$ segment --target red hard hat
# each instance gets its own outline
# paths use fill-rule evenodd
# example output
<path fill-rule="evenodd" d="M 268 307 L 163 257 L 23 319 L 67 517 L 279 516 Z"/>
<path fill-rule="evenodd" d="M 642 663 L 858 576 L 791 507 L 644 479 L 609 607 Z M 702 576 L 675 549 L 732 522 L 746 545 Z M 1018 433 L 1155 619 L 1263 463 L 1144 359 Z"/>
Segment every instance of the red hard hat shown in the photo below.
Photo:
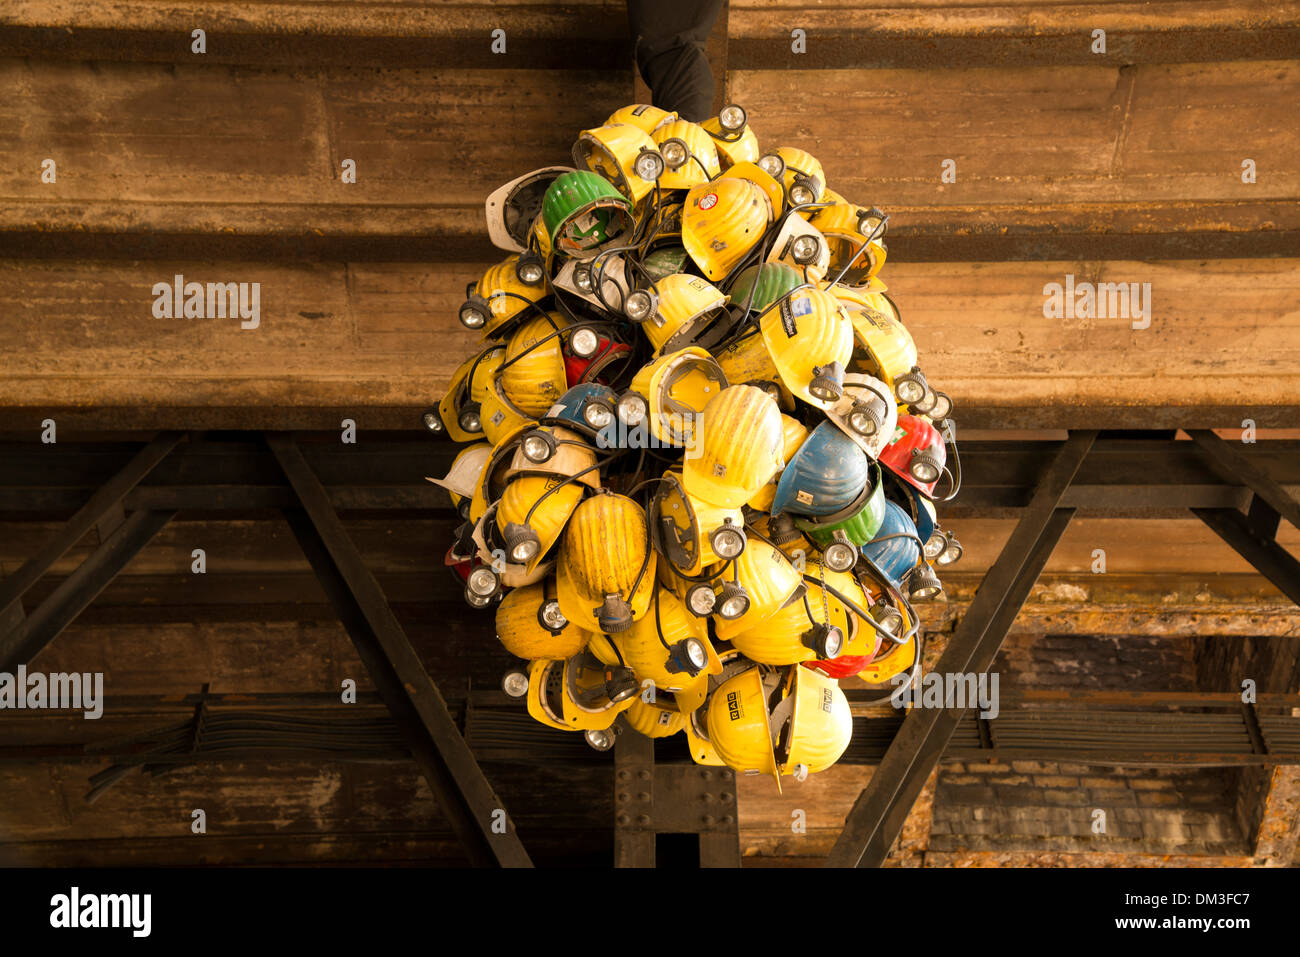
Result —
<path fill-rule="evenodd" d="M 934 489 L 946 466 L 946 447 L 939 431 L 926 420 L 910 414 L 899 416 L 893 437 L 880 454 L 879 462 L 900 478 L 931 499 Z"/>

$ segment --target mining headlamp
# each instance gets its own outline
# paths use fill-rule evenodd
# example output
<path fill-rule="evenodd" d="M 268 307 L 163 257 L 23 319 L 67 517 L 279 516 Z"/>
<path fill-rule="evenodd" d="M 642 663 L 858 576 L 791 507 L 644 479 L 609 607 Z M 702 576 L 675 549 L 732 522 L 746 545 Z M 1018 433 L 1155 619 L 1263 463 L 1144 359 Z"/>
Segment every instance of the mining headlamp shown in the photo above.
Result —
<path fill-rule="evenodd" d="M 500 580 L 496 573 L 490 568 L 485 566 L 479 566 L 469 573 L 466 584 L 467 593 L 488 600 L 500 590 Z"/>
<path fill-rule="evenodd" d="M 928 388 L 924 375 L 917 368 L 894 379 L 895 392 L 900 401 L 909 405 L 923 400 Z"/>
<path fill-rule="evenodd" d="M 524 456 L 532 463 L 541 464 L 547 461 L 556 453 L 557 443 L 554 437 L 548 433 L 540 431 L 533 431 L 524 436 L 520 446 Z"/>
<path fill-rule="evenodd" d="M 694 679 L 708 664 L 708 654 L 704 644 L 699 638 L 689 637 L 672 645 L 670 657 L 665 667 L 671 673 L 685 673 Z"/>
<path fill-rule="evenodd" d="M 468 329 L 475 330 L 483 328 L 487 322 L 490 312 L 490 308 L 485 300 L 478 296 L 473 296 L 460 306 L 459 316 L 460 322 Z"/>
<path fill-rule="evenodd" d="M 812 379 L 809 386 L 809 391 L 815 398 L 825 401 L 832 401 L 842 395 L 844 371 L 839 362 L 835 361 L 827 365 L 814 367 Z"/>
<path fill-rule="evenodd" d="M 951 398 L 945 393 L 938 391 L 934 392 L 935 402 L 928 414 L 934 421 L 939 422 L 947 418 L 951 415 L 953 407 Z"/>
<path fill-rule="evenodd" d="M 713 531 L 710 537 L 710 544 L 715 555 L 723 559 L 733 559 L 737 557 L 744 551 L 746 544 L 746 536 L 744 530 L 733 522 L 732 518 L 726 517 L 723 525 Z"/>
<path fill-rule="evenodd" d="M 553 634 L 558 634 L 567 626 L 568 622 L 561 610 L 557 599 L 548 599 L 538 608 L 538 620 L 540 625 Z"/>
<path fill-rule="evenodd" d="M 645 398 L 634 392 L 628 392 L 619 398 L 617 406 L 617 413 L 620 420 L 628 427 L 636 427 L 644 421 L 648 412 L 648 404 Z"/>
<path fill-rule="evenodd" d="M 431 410 L 423 413 L 422 420 L 425 427 L 428 431 L 435 433 L 442 433 L 445 429 L 439 413 L 435 410 Z"/>
<path fill-rule="evenodd" d="M 922 483 L 930 483 L 938 480 L 941 473 L 941 467 L 936 457 L 927 449 L 913 449 L 912 454 L 912 460 L 909 464 L 909 470 L 912 476 Z"/>
<path fill-rule="evenodd" d="M 471 401 L 463 405 L 458 413 L 457 420 L 460 427 L 465 433 L 478 433 L 482 431 L 482 426 L 480 413 L 481 407 L 479 403 Z"/>
<path fill-rule="evenodd" d="M 783 159 L 777 154 L 766 154 L 757 161 L 757 165 L 770 176 L 779 183 L 783 178 L 785 170 L 785 164 Z"/>
<path fill-rule="evenodd" d="M 903 617 L 896 609 L 888 608 L 875 621 L 879 630 L 883 632 L 896 643 L 903 628 Z"/>
<path fill-rule="evenodd" d="M 815 623 L 801 638 L 802 643 L 816 654 L 818 658 L 823 660 L 838 657 L 843 648 L 844 640 L 843 632 L 839 627 L 825 623 Z"/>
<path fill-rule="evenodd" d="M 659 147 L 659 152 L 668 169 L 675 170 L 682 166 L 690 157 L 689 148 L 683 139 L 675 137 L 664 140 Z"/>
<path fill-rule="evenodd" d="M 610 425 L 614 417 L 614 410 L 605 399 L 591 398 L 584 404 L 582 413 L 584 421 L 594 429 L 600 430 Z"/>
<path fill-rule="evenodd" d="M 796 237 L 790 244 L 790 255 L 798 265 L 807 265 L 815 262 L 820 254 L 821 242 L 816 236 L 806 234 Z M 792 200 L 795 196 L 795 191 L 792 189 Z M 797 204 L 803 203 L 796 199 Z M 805 202 L 812 202 L 811 198 Z"/>
<path fill-rule="evenodd" d="M 715 592 L 708 584 L 701 583 L 693 586 L 688 590 L 686 597 L 686 604 L 691 613 L 699 617 L 704 617 L 713 613 L 717 599 Z"/>
<path fill-rule="evenodd" d="M 534 286 L 541 283 L 545 275 L 542 257 L 536 251 L 530 250 L 520 255 L 515 268 L 517 278 L 526 285 Z"/>
<path fill-rule="evenodd" d="M 962 557 L 963 549 L 960 543 L 950 530 L 944 533 L 945 537 L 944 547 L 935 560 L 941 565 L 948 565 L 954 563 Z"/>
<path fill-rule="evenodd" d="M 879 229 L 881 237 L 885 234 L 885 214 L 875 206 L 859 214 L 858 221 L 859 234 L 869 238 Z"/>
<path fill-rule="evenodd" d="M 937 401 L 936 394 L 927 387 L 925 394 L 920 400 L 911 404 L 911 411 L 923 415 L 929 415 L 932 411 Z"/>
<path fill-rule="evenodd" d="M 603 730 L 589 729 L 584 732 L 584 739 L 588 745 L 597 751 L 607 751 L 613 748 L 615 741 L 613 731 L 608 729 Z"/>
<path fill-rule="evenodd" d="M 526 524 L 508 523 L 503 533 L 507 553 L 512 563 L 519 564 L 526 564 L 534 559 L 540 552 L 540 539 L 536 531 Z"/>
<path fill-rule="evenodd" d="M 628 295 L 624 304 L 624 313 L 629 321 L 640 323 L 644 321 L 654 314 L 657 307 L 657 298 L 652 292 L 639 288 Z"/>
<path fill-rule="evenodd" d="M 747 124 L 747 115 L 745 110 L 737 104 L 728 104 L 718 113 L 718 122 L 722 129 L 730 133 L 740 132 Z"/>
<path fill-rule="evenodd" d="M 823 560 L 827 568 L 837 572 L 847 572 L 857 563 L 859 552 L 857 546 L 849 540 L 843 530 L 837 529 L 834 534 L 835 540 L 828 544 L 823 551 Z"/>
<path fill-rule="evenodd" d="M 750 599 L 743 586 L 734 581 L 726 581 L 723 585 L 718 596 L 718 614 L 724 619 L 733 620 L 742 616 L 748 611 L 750 604 Z"/>
<path fill-rule="evenodd" d="M 656 151 L 643 149 L 636 158 L 633 165 L 633 170 L 638 177 L 646 181 L 656 181 L 661 177 L 665 169 L 665 157 Z"/>
<path fill-rule="evenodd" d="M 857 433 L 864 436 L 874 435 L 879 429 L 887 414 L 884 401 L 880 396 L 872 394 L 867 400 L 855 399 L 848 418 L 848 425 Z"/>
<path fill-rule="evenodd" d="M 525 671 L 518 669 L 511 669 L 504 674 L 501 683 L 503 692 L 512 698 L 522 698 L 528 693 L 529 680 Z"/>
<path fill-rule="evenodd" d="M 570 351 L 579 358 L 589 358 L 597 352 L 600 342 L 599 338 L 595 331 L 589 328 L 582 328 L 573 333 L 569 341 Z"/>
<path fill-rule="evenodd" d="M 796 179 L 790 190 L 790 198 L 793 203 L 798 206 L 814 203 L 816 198 L 816 194 L 807 180 Z"/>
<path fill-rule="evenodd" d="M 911 600 L 916 601 L 930 600 L 938 596 L 943 589 L 940 581 L 928 563 L 921 561 L 912 571 L 908 577 L 909 596 Z"/>

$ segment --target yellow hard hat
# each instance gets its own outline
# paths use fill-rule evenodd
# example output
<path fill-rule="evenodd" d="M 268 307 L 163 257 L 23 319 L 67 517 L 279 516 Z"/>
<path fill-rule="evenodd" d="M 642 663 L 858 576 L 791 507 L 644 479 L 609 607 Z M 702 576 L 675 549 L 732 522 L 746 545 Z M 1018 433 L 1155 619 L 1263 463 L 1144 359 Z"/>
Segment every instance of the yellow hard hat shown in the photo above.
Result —
<path fill-rule="evenodd" d="M 689 447 L 693 441 L 695 420 L 708 402 L 729 384 L 713 356 L 702 348 L 691 346 L 664 354 L 642 368 L 633 379 L 631 390 L 647 400 L 648 423 L 651 434 L 662 444 L 677 447 Z"/>
<path fill-rule="evenodd" d="M 447 475 L 440 479 L 427 477 L 426 480 L 445 489 L 451 498 L 453 507 L 459 507 L 461 502 L 472 497 L 479 480 L 491 456 L 492 446 L 488 443 L 482 442 L 471 445 L 460 450 L 455 457 Z"/>
<path fill-rule="evenodd" d="M 724 314 L 724 308 L 729 300 L 727 296 L 703 278 L 682 273 L 665 276 L 655 284 L 656 295 L 652 297 L 653 308 L 640 325 L 658 353 L 669 353 L 684 347 L 701 334 L 715 319 Z"/>
<path fill-rule="evenodd" d="M 802 285 L 787 295 L 773 308 L 768 309 L 760 320 L 761 337 L 751 335 L 734 342 L 719 353 L 717 361 L 730 382 L 767 382 L 775 378 L 797 398 L 824 410 L 840 395 L 836 376 L 840 377 L 853 358 L 853 327 L 834 296 L 814 287 Z"/>
<path fill-rule="evenodd" d="M 698 418 L 694 445 L 685 457 L 683 483 L 688 494 L 702 501 L 728 508 L 736 508 L 754 496 L 784 464 L 782 457 L 784 434 L 780 410 L 770 395 L 761 389 L 742 385 L 725 388 L 710 401 Z"/>
<path fill-rule="evenodd" d="M 686 725 L 687 717 L 681 713 L 643 702 L 638 696 L 626 711 L 625 716 L 628 726 L 633 730 L 650 738 L 668 737 L 681 731 Z"/>
<path fill-rule="evenodd" d="M 554 728 L 577 731 L 606 730 L 612 726 L 619 715 L 629 709 L 637 697 L 637 687 L 629 672 L 616 666 L 606 666 L 584 652 L 563 660 L 538 659 L 530 666 L 527 704 L 529 713 L 535 720 Z"/>
<path fill-rule="evenodd" d="M 717 177 L 721 170 L 718 154 L 713 138 L 698 124 L 681 119 L 677 119 L 656 128 L 651 136 L 667 166 L 658 183 L 662 189 L 688 189 Z"/>
<path fill-rule="evenodd" d="M 557 574 L 558 597 L 564 616 L 587 630 L 613 634 L 627 629 L 648 612 L 656 580 L 656 557 L 648 540 L 646 513 L 636 502 L 625 496 L 600 492 L 582 502 L 571 516 L 560 546 Z"/>
<path fill-rule="evenodd" d="M 651 505 L 651 514 L 657 549 L 684 576 L 699 576 L 704 567 L 737 558 L 742 555 L 748 544 L 744 529 L 744 519 L 741 509 L 712 505 L 689 496 L 682 485 L 680 472 L 668 471 L 662 477 Z"/>
<path fill-rule="evenodd" d="M 758 159 L 760 154 L 757 138 L 748 125 L 745 111 L 737 105 L 729 104 L 716 116 L 709 118 L 700 125 L 713 136 L 723 168 L 744 162 L 752 162 Z"/>
<path fill-rule="evenodd" d="M 647 132 L 634 125 L 626 123 L 615 123 L 583 131 L 572 149 L 575 166 L 592 170 L 605 177 L 624 195 L 635 203 L 639 203 L 654 187 L 656 175 L 663 171 L 663 163 L 654 143 Z M 652 159 L 639 159 L 643 154 L 652 154 Z"/>
<path fill-rule="evenodd" d="M 496 337 L 508 332 L 517 319 L 536 314 L 532 307 L 552 292 L 544 270 L 540 270 L 540 280 L 535 284 L 524 283 L 517 272 L 520 256 L 516 254 L 487 269 L 459 310 L 460 323 L 468 329 L 481 331 L 484 337 Z"/>
<path fill-rule="evenodd" d="M 446 392 L 439 405 L 439 415 L 450 438 L 456 442 L 469 442 L 482 437 L 485 432 L 481 406 L 484 396 L 479 390 L 490 381 L 490 377 L 504 358 L 505 350 L 499 346 L 488 346 L 461 364 L 452 375 Z"/>
<path fill-rule="evenodd" d="M 752 626 L 728 636 L 734 647 L 752 660 L 771 665 L 788 665 L 810 660 L 839 657 L 853 625 L 841 604 L 830 600 L 829 594 L 816 582 L 809 582 L 804 578 L 805 590 L 797 599 L 790 601 Z"/>
<path fill-rule="evenodd" d="M 575 481 L 595 489 L 601 487 L 600 476 L 595 449 L 579 434 L 560 426 L 540 426 L 533 429 L 526 429 L 511 438 L 514 450 L 509 467 L 511 474 L 546 475 L 573 477 Z"/>
<path fill-rule="evenodd" d="M 589 634 L 565 619 L 559 609 L 553 582 L 546 580 L 507 592 L 497 608 L 495 617 L 496 635 L 506 650 L 517 657 L 528 660 L 541 659 L 565 659 L 577 654 L 587 646 Z"/>
<path fill-rule="evenodd" d="M 780 789 L 780 779 L 773 747 L 764 677 L 760 668 L 755 665 L 726 680 L 712 695 L 708 704 L 706 723 L 709 741 L 720 759 L 739 774 L 771 774 Z"/>
<path fill-rule="evenodd" d="M 651 105 L 643 104 L 633 104 L 619 109 L 612 113 L 605 122 L 605 126 L 620 123 L 629 124 L 638 128 L 649 135 L 659 127 L 677 119 L 677 114 Z"/>
<path fill-rule="evenodd" d="M 892 388 L 895 379 L 916 368 L 918 355 L 914 341 L 905 326 L 897 318 L 884 311 L 866 306 L 853 306 L 846 310 L 852 325 L 855 347 L 851 368 L 881 380 Z"/>
<path fill-rule="evenodd" d="M 741 615 L 725 618 L 721 609 L 714 616 L 714 632 L 720 640 L 733 640 L 738 634 L 754 628 L 778 613 L 780 609 L 796 601 L 802 589 L 802 579 L 799 572 L 784 553 L 758 538 L 753 538 L 735 563 L 733 582 L 739 585 L 748 600 Z"/>
<path fill-rule="evenodd" d="M 834 764 L 842 756 L 851 740 L 853 727 L 849 701 L 836 681 L 808 668 L 794 667 L 787 679 L 787 694 L 772 710 L 771 722 L 775 738 L 775 753 L 780 773 L 802 780 L 807 774 L 822 771 Z"/>
<path fill-rule="evenodd" d="M 481 404 L 479 413 L 484 436 L 495 447 L 499 445 L 504 437 L 536 424 L 535 418 L 516 407 L 505 394 L 502 383 L 499 378 L 494 377 L 489 384 L 487 393 Z"/>
<path fill-rule="evenodd" d="M 785 207 L 785 194 L 782 184 L 753 162 L 743 161 L 731 166 L 719 179 L 736 178 L 748 181 L 759 187 L 769 199 L 774 217 L 781 214 Z"/>
<path fill-rule="evenodd" d="M 552 476 L 516 475 L 506 486 L 497 504 L 495 522 L 508 562 L 524 566 L 527 571 L 535 569 L 555 544 L 583 497 L 583 486 L 575 483 L 565 484 L 562 479 Z"/>
<path fill-rule="evenodd" d="M 670 591 L 657 587 L 652 598 L 650 610 L 627 630 L 616 635 L 612 640 L 621 653 L 623 663 L 633 671 L 643 688 L 646 680 L 652 681 L 657 692 L 677 693 L 693 684 L 700 675 L 721 672 L 721 665 L 709 639 L 705 620 L 689 613 L 682 601 Z"/>
<path fill-rule="evenodd" d="M 498 380 L 505 396 L 522 412 L 534 418 L 545 414 L 568 388 L 562 337 L 554 334 L 569 324 L 567 319 L 557 311 L 525 321 L 509 339 L 505 359 L 498 372 Z"/>
<path fill-rule="evenodd" d="M 870 242 L 862 253 L 854 259 L 859 249 L 880 226 L 884 213 L 845 202 L 837 202 L 832 205 L 818 210 L 809 220 L 824 236 L 829 249 L 829 273 L 833 276 L 841 275 L 841 282 L 851 286 L 858 286 L 869 282 L 880 270 L 886 260 L 886 248 L 881 235 Z M 852 259 L 853 265 L 846 271 L 843 270 Z"/>
<path fill-rule="evenodd" d="M 687 194 L 682 215 L 682 244 L 692 259 L 710 281 L 716 282 L 723 279 L 758 245 L 775 216 L 770 199 L 759 187 L 746 179 L 731 177 L 696 186 Z"/>
<path fill-rule="evenodd" d="M 782 420 L 784 438 L 783 447 L 783 461 L 788 463 L 807 439 L 810 433 L 807 427 L 796 419 L 783 413 Z M 775 493 L 781 473 L 777 473 L 759 492 L 746 503 L 752 508 L 764 512 L 770 511 L 775 499 Z"/>

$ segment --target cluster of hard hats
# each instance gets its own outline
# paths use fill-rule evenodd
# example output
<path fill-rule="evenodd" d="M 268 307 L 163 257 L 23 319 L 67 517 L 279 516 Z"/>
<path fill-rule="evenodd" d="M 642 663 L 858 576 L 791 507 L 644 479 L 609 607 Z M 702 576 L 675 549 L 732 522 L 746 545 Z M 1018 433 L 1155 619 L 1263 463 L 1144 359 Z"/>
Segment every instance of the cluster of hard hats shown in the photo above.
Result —
<path fill-rule="evenodd" d="M 958 559 L 962 547 L 936 520 L 936 486 L 950 499 L 959 483 L 947 395 L 932 389 L 917 364 L 917 350 L 878 274 L 886 258 L 884 212 L 853 204 L 828 188 L 819 161 L 796 147 L 761 150 L 743 109 L 733 104 L 702 125 L 639 104 L 578 135 L 571 167 L 540 168 L 501 187 L 486 202 L 489 235 L 509 255 L 468 288 L 458 319 L 482 335 L 482 348 L 458 369 L 438 409 L 424 414 L 426 427 L 467 445 L 441 480 L 464 520 L 446 557 L 472 607 L 494 610 L 499 641 L 525 664 L 507 673 L 502 686 L 546 726 L 582 732 L 597 749 L 610 747 L 622 725 L 654 738 L 684 732 L 695 762 L 801 779 L 836 762 L 849 744 L 853 720 L 839 680 L 853 675 L 882 688 L 920 666 L 919 622 L 912 603 L 942 594 L 935 567 Z"/>

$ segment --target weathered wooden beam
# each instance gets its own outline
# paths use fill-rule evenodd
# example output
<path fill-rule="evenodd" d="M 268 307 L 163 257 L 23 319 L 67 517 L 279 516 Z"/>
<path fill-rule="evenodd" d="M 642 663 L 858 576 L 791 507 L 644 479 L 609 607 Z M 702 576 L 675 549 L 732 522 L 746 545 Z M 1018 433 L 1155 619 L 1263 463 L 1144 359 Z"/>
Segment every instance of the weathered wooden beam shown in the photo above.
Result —
<path fill-rule="evenodd" d="M 901 0 L 879 6 L 837 2 L 815 4 L 802 0 L 737 0 L 733 5 L 730 54 L 734 70 L 906 68 L 939 69 L 1028 66 L 1203 62 L 1289 58 L 1300 43 L 1300 18 L 1289 4 L 1260 5 L 1245 3 L 1201 4 L 1179 0 L 1144 3 L 1126 2 L 1107 4 L 1103 10 L 1084 2 L 1049 5 L 1011 1 L 977 6 L 953 3 L 920 3 Z M 806 53 L 792 51 L 791 31 L 797 27 L 806 33 Z M 1094 52 L 1094 29 L 1106 30 L 1105 54 Z"/>
<path fill-rule="evenodd" d="M 564 5 L 516 3 L 504 8 L 480 3 L 327 5 L 305 6 L 288 2 L 201 2 L 169 6 L 137 0 L 97 0 L 85 3 L 16 1 L 0 24 L 0 55 L 55 59 L 233 65 L 318 67 L 323 65 L 396 67 L 452 64 L 461 69 L 507 69 L 524 65 L 545 69 L 567 69 L 580 62 L 590 69 L 625 70 L 629 60 L 628 26 L 623 4 L 606 0 L 572 0 Z M 205 29 L 206 53 L 193 53 L 192 30 Z M 506 31 L 505 52 L 492 52 L 493 30 Z"/>

